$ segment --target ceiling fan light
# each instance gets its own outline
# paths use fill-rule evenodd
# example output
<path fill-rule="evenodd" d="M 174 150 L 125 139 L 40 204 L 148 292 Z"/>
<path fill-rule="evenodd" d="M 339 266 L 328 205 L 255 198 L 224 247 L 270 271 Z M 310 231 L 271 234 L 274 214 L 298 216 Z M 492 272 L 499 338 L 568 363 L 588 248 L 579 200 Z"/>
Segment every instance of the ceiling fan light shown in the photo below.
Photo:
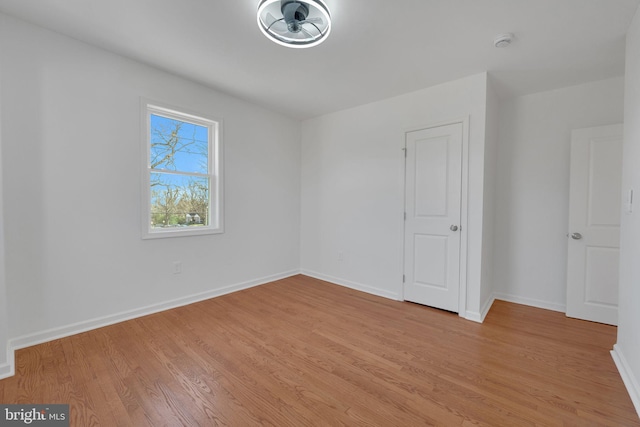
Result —
<path fill-rule="evenodd" d="M 322 43 L 328 36 L 331 30 L 331 18 L 329 10 L 322 0 L 261 0 L 258 6 L 257 15 L 257 22 L 260 29 L 265 36 L 280 45 L 293 48 L 308 48 Z"/>

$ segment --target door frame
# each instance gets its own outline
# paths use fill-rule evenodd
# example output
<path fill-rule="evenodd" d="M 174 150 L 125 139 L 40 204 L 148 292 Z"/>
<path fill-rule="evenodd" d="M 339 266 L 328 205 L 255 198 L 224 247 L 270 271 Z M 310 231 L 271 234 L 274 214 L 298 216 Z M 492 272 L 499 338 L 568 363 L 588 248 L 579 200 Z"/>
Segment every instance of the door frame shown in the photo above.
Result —
<path fill-rule="evenodd" d="M 459 304 L 458 313 L 460 317 L 466 318 L 467 284 L 468 227 L 468 191 L 469 169 L 469 115 L 461 118 L 446 120 L 408 127 L 404 129 L 400 139 L 401 162 L 402 204 L 399 217 L 401 221 L 401 227 L 402 233 L 400 253 L 402 254 L 401 259 L 400 271 L 401 299 L 405 301 L 405 286 L 404 279 L 405 253 L 406 225 L 405 218 L 406 196 L 406 139 L 407 133 L 455 124 L 462 124 L 461 192 L 460 233 L 460 267 L 459 290 Z"/>

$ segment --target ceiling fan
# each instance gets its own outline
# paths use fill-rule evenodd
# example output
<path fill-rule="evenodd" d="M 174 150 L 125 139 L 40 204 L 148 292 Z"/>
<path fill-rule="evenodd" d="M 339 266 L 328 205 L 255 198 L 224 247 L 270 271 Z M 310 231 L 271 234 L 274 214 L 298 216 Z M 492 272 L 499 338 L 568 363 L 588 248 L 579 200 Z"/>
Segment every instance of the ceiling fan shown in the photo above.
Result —
<path fill-rule="evenodd" d="M 319 44 L 329 35 L 331 27 L 330 12 L 322 0 L 261 0 L 258 6 L 257 20 L 260 29 L 268 38 L 281 45 L 296 48 L 302 48 L 315 46 Z"/>

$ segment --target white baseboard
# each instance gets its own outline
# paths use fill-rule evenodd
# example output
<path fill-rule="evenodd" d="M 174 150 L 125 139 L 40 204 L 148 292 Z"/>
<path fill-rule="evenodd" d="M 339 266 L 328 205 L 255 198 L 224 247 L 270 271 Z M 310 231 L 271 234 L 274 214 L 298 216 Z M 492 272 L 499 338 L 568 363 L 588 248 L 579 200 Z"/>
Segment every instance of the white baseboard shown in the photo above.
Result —
<path fill-rule="evenodd" d="M 611 353 L 611 355 L 618 370 L 631 399 L 639 416 L 640 416 L 640 386 L 637 379 L 635 378 L 631 369 L 619 345 L 615 344 Z"/>
<path fill-rule="evenodd" d="M 483 323 L 486 317 L 496 298 L 493 296 L 486 301 L 480 312 L 466 311 L 465 319 L 473 321 L 479 323 Z"/>
<path fill-rule="evenodd" d="M 19 349 L 66 337 L 80 333 L 167 310 L 191 304 L 264 284 L 300 274 L 299 270 L 294 270 L 264 277 L 228 286 L 221 288 L 178 298 L 160 303 L 97 318 L 18 337 L 8 340 L 8 363 L 0 365 L 0 379 L 14 375 L 15 366 L 14 359 L 14 352 Z"/>
<path fill-rule="evenodd" d="M 566 311 L 566 305 L 562 304 L 529 298 L 522 297 L 509 294 L 502 293 L 496 292 L 494 295 L 495 299 L 501 300 L 534 307 L 565 313 Z"/>
<path fill-rule="evenodd" d="M 303 270 L 299 273 L 301 274 L 342 286 L 371 294 L 394 300 L 401 301 L 402 299 L 400 294 L 351 281 L 307 270 Z"/>
<path fill-rule="evenodd" d="M 6 359 L 6 363 L 0 364 L 0 379 L 7 378 L 13 376 L 15 372 L 15 362 L 14 364 L 15 356 L 15 352 L 11 347 L 9 343 L 7 343 Z"/>
<path fill-rule="evenodd" d="M 0 364 L 0 379 L 7 378 L 11 376 L 14 374 L 12 365 L 8 363 L 3 363 L 5 364 Z"/>

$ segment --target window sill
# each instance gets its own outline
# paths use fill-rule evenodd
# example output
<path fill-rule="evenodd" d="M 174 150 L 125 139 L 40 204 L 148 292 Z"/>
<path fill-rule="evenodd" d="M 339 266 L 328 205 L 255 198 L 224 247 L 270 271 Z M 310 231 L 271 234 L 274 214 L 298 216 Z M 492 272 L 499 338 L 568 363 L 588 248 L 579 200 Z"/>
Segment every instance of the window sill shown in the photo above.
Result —
<path fill-rule="evenodd" d="M 149 230 L 145 233 L 143 233 L 142 239 L 155 239 L 162 238 L 181 237 L 216 234 L 221 234 L 225 231 L 221 228 L 198 227 L 189 229 L 186 227 L 177 227 L 175 228 L 166 228 L 155 231 Z"/>

